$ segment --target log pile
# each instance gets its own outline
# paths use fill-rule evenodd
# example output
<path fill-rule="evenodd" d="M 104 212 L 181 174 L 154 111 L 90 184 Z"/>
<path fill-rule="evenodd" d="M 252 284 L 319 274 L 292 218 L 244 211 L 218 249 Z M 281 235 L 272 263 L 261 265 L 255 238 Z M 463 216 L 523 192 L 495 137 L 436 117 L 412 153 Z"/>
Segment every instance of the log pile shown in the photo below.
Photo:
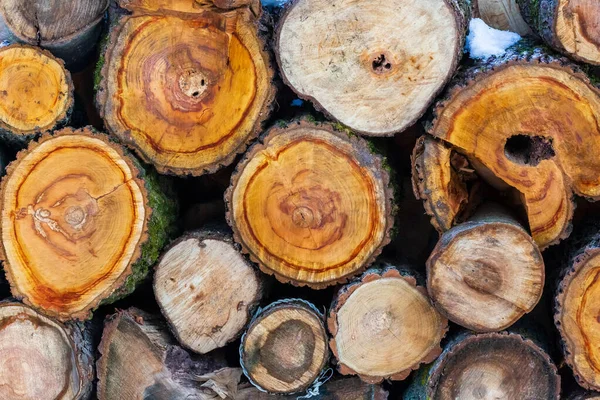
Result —
<path fill-rule="evenodd" d="M 600 199 L 600 8 L 595 0 L 291 0 L 281 9 L 278 1 L 235 0 L 1 0 L 0 9 L 0 262 L 0 400 L 244 400 L 309 399 L 334 400 L 576 400 L 600 398 L 600 207 L 592 202 Z M 465 55 L 480 35 L 478 17 L 494 29 L 515 31 L 525 38 L 481 58 Z"/>

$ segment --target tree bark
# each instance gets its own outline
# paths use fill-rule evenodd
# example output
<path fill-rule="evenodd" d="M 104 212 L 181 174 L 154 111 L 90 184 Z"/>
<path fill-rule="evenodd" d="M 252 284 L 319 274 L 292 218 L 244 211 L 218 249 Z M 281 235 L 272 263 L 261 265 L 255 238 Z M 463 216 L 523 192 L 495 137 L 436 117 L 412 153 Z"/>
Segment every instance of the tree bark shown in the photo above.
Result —
<path fill-rule="evenodd" d="M 154 292 L 158 303 L 174 334 L 183 346 L 195 352 L 204 354 L 216 348 L 222 347 L 240 336 L 262 296 L 262 287 L 261 280 L 251 264 L 238 253 L 230 236 L 220 231 L 203 230 L 185 235 L 172 244 L 164 253 L 156 268 L 154 279 Z"/>
<path fill-rule="evenodd" d="M 4 300 L 0 305 L 0 356 L 3 360 L 0 370 L 0 398 L 13 400 L 26 399 L 49 400 L 81 400 L 90 398 L 94 376 L 94 352 L 89 331 L 81 324 L 63 325 L 38 313 L 32 309 L 19 303 Z"/>
<path fill-rule="evenodd" d="M 21 146 L 38 133 L 64 126 L 69 122 L 74 102 L 73 85 L 70 73 L 65 68 L 63 62 L 48 52 L 32 46 L 16 44 L 0 48 L 0 104 L 0 138 L 7 143 Z"/>
<path fill-rule="evenodd" d="M 524 42 L 509 50 L 505 56 L 491 59 L 473 67 L 458 78 L 435 110 L 436 117 L 428 128 L 432 135 L 447 142 L 470 160 L 480 176 L 499 189 L 511 188 L 519 192 L 528 217 L 529 227 L 536 242 L 542 250 L 568 236 L 574 207 L 572 199 L 573 193 L 592 199 L 600 199 L 600 164 L 596 155 L 600 150 L 600 129 L 596 123 L 600 113 L 600 93 L 577 67 L 563 59 L 556 58 L 537 48 L 531 48 Z"/>
<path fill-rule="evenodd" d="M 175 211 L 175 202 L 162 193 L 156 176 L 145 173 L 138 163 L 105 135 L 95 133 L 89 128 L 78 130 L 67 128 L 30 144 L 8 168 L 2 183 L 2 257 L 13 295 L 29 305 L 61 320 L 89 318 L 91 311 L 101 303 L 109 303 L 132 292 L 136 284 L 145 277 L 168 238 Z"/>
<path fill-rule="evenodd" d="M 519 400 L 560 399 L 560 379 L 556 367 L 548 355 L 537 344 L 515 333 L 487 333 L 478 335 L 462 334 L 449 341 L 440 357 L 430 366 L 423 367 L 415 376 L 404 396 L 403 400 L 470 400 L 493 399 Z"/>
<path fill-rule="evenodd" d="M 364 382 L 377 383 L 384 379 L 403 380 L 422 363 L 430 363 L 441 353 L 440 343 L 448 328 L 447 321 L 431 304 L 424 287 L 418 286 L 415 277 L 408 272 L 387 267 L 383 270 L 373 269 L 366 272 L 361 279 L 342 288 L 334 299 L 328 317 L 328 327 L 332 337 L 330 346 L 337 360 L 339 372 L 344 375 L 357 374 Z"/>
<path fill-rule="evenodd" d="M 280 20 L 275 37 L 275 51 L 284 81 L 302 98 L 313 102 L 316 107 L 332 118 L 362 134 L 374 136 L 390 136 L 410 126 L 420 118 L 436 96 L 454 73 L 461 57 L 469 11 L 466 2 L 449 0 L 419 1 L 394 0 L 385 2 L 344 0 L 340 2 L 298 0 L 291 3 Z"/>
<path fill-rule="evenodd" d="M 533 33 L 521 14 L 519 7 L 516 0 L 473 0 L 471 4 L 473 9 L 472 13 L 474 18 L 480 18 L 488 25 L 496 29 L 515 32 L 522 36 L 527 36 Z"/>
<path fill-rule="evenodd" d="M 580 239 L 572 241 L 565 274 L 558 287 L 556 303 L 555 323 L 560 333 L 566 363 L 570 366 L 579 385 L 590 390 L 600 390 L 600 377 L 597 372 L 600 365 L 598 359 L 600 352 L 594 344 L 600 336 L 600 330 L 597 326 L 598 290 L 598 263 L 600 251 L 599 236 L 595 228 L 591 235 L 582 234 Z"/>
<path fill-rule="evenodd" d="M 262 129 L 262 122 L 267 118 L 274 95 L 272 80 L 273 74 L 263 40 L 259 35 L 259 23 L 247 6 L 228 11 L 190 1 L 174 1 L 122 0 L 118 3 L 130 11 L 113 24 L 100 60 L 97 105 L 109 131 L 133 149 L 146 161 L 153 164 L 160 173 L 199 175 L 212 172 L 233 162 L 237 154 L 244 151 L 249 141 L 255 138 Z"/>
<path fill-rule="evenodd" d="M 564 53 L 577 60 L 596 65 L 600 65 L 600 4 L 594 0 L 517 0 L 523 15 L 525 19 L 537 34 L 548 44 L 558 51 Z"/>
<path fill-rule="evenodd" d="M 93 52 L 101 31 L 103 18 L 109 2 L 108 0 L 74 0 L 67 2 L 60 0 L 3 0 L 0 5 L 0 41 L 19 42 L 42 47 L 49 50 L 56 56 L 64 60 L 70 70 L 85 66 Z"/>
<path fill-rule="evenodd" d="M 327 335 L 322 314 L 310 303 L 297 299 L 286 299 L 272 303 L 256 315 L 242 339 L 240 349 L 240 363 L 245 374 L 252 384 L 262 390 L 272 394 L 290 394 L 303 392 L 309 388 L 319 377 L 329 358 L 327 343 Z"/>
<path fill-rule="evenodd" d="M 390 240 L 390 229 L 393 223 L 392 210 L 392 193 L 389 176 L 381 157 L 371 152 L 366 141 L 336 130 L 330 124 L 318 124 L 302 121 L 283 127 L 272 127 L 261 141 L 251 148 L 237 167 L 225 196 L 228 208 L 227 219 L 234 232 L 235 239 L 264 272 L 275 275 L 280 281 L 319 289 L 345 280 L 368 266 Z"/>
<path fill-rule="evenodd" d="M 315 399 L 324 400 L 388 400 L 388 393 L 379 385 L 366 384 L 356 377 L 348 378 L 338 379 L 329 381 L 319 388 L 319 396 Z M 275 400 L 279 399 L 292 400 L 296 400 L 298 396 L 294 395 L 285 396 L 279 395 L 273 395 L 262 392 L 256 388 L 250 386 L 248 387 L 239 387 L 236 400 Z"/>
<path fill-rule="evenodd" d="M 135 308 L 107 317 L 99 350 L 101 355 L 97 362 L 98 378 L 98 400 L 110 400 L 117 399 L 140 400 L 154 399 L 159 400 L 179 399 L 202 400 L 208 399 L 208 389 L 201 386 L 199 377 L 225 367 L 224 360 L 217 355 L 207 356 L 193 356 L 178 346 L 169 334 L 166 326 L 162 320 Z"/>
<path fill-rule="evenodd" d="M 497 206 L 485 204 L 470 221 L 457 226 L 444 233 L 427 261 L 427 285 L 429 294 L 436 308 L 450 320 L 470 330 L 481 332 L 499 331 L 507 328 L 524 315 L 532 310 L 541 298 L 545 278 L 544 263 L 540 251 L 530 236 L 516 220 L 505 210 Z"/>
<path fill-rule="evenodd" d="M 577 392 L 572 394 L 566 399 L 569 400 L 600 400 L 600 394 L 596 392 Z"/>

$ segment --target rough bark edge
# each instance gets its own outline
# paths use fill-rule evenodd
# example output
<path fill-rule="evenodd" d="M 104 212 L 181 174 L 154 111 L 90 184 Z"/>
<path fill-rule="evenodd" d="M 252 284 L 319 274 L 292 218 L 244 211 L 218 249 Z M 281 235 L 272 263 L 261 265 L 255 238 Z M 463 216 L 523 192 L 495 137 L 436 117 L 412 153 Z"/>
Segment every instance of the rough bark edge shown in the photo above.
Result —
<path fill-rule="evenodd" d="M 541 277 L 541 289 L 533 306 L 528 310 L 517 307 L 520 311 L 514 315 L 518 315 L 518 317 L 497 328 L 490 329 L 483 326 L 465 322 L 457 318 L 452 317 L 448 311 L 443 307 L 439 305 L 434 296 L 428 296 L 431 302 L 438 312 L 451 321 L 463 327 L 478 333 L 491 333 L 504 330 L 515 323 L 526 314 L 532 311 L 539 302 L 542 296 L 546 274 L 541 252 L 535 242 L 525 229 L 513 223 L 502 220 L 495 221 L 486 220 L 482 221 L 471 221 L 463 223 L 454 227 L 454 231 L 449 230 L 441 236 L 439 240 L 426 262 L 427 278 L 427 292 L 432 293 L 430 278 L 432 265 L 442 256 L 442 250 L 451 243 L 470 231 L 489 224 L 500 226 L 523 233 L 532 246 L 533 249 L 537 250 L 539 258 L 543 265 Z"/>
<path fill-rule="evenodd" d="M 588 261 L 600 252 L 599 243 L 599 238 L 595 236 L 588 244 L 577 250 L 571 258 L 567 267 L 565 270 L 558 286 L 555 298 L 554 323 L 560 335 L 560 346 L 566 363 L 572 371 L 577 383 L 583 388 L 596 391 L 600 390 L 600 385 L 594 385 L 587 382 L 579 372 L 574 361 L 574 354 L 570 351 L 570 347 L 567 340 L 568 334 L 562 325 L 561 318 L 566 298 L 567 289 L 574 277 L 578 274 Z"/>
<path fill-rule="evenodd" d="M 578 79 L 588 86 L 592 92 L 600 96 L 600 91 L 597 86 L 598 82 L 589 75 L 586 68 L 577 65 L 565 57 L 560 56 L 530 40 L 522 40 L 508 49 L 505 54 L 489 58 L 478 63 L 474 66 L 460 72 L 449 85 L 433 108 L 431 117 L 424 125 L 428 134 L 437 137 L 434 133 L 437 127 L 437 123 L 447 104 L 451 102 L 457 95 L 482 81 L 491 75 L 513 66 L 544 66 L 568 73 L 574 78 Z M 570 211 L 568 218 L 569 223 L 564 226 L 560 234 L 552 241 L 540 247 L 541 251 L 569 237 L 572 230 L 572 220 L 576 204 L 573 198 L 573 193 L 592 201 L 600 200 L 600 196 L 596 198 L 586 197 L 574 190 L 571 179 L 563 170 L 561 163 L 555 163 L 562 173 L 565 181 L 565 189 L 571 194 Z M 472 157 L 482 164 L 482 161 L 468 154 L 462 149 L 448 143 L 454 150 L 466 157 Z"/>
<path fill-rule="evenodd" d="M 0 301 L 0 307 L 11 306 L 16 306 L 32 310 L 34 313 L 50 320 L 63 330 L 63 332 L 68 339 L 75 361 L 74 367 L 78 373 L 80 389 L 74 400 L 85 400 L 90 399 L 94 386 L 95 371 L 94 364 L 94 347 L 92 325 L 79 322 L 70 322 L 64 323 L 42 313 L 32 307 L 9 298 Z"/>
<path fill-rule="evenodd" d="M 427 364 L 433 362 L 442 352 L 442 348 L 440 344 L 432 348 L 430 352 L 419 361 L 405 369 L 389 375 L 383 376 L 371 376 L 358 373 L 340 361 L 337 349 L 336 336 L 338 332 L 338 327 L 337 316 L 340 310 L 353 293 L 364 284 L 382 279 L 388 278 L 401 279 L 408 283 L 428 299 L 432 307 L 431 300 L 428 295 L 425 287 L 418 285 L 418 278 L 411 271 L 401 270 L 391 266 L 380 269 L 372 269 L 367 271 L 359 278 L 353 282 L 341 288 L 335 296 L 330 307 L 327 319 L 327 327 L 332 337 L 329 342 L 330 349 L 338 364 L 338 372 L 343 375 L 356 375 L 365 382 L 371 384 L 378 384 L 384 380 L 406 380 L 412 371 L 420 368 L 421 364 Z M 445 336 L 449 329 L 448 322 L 444 315 L 440 314 L 442 318 L 442 329 L 441 340 Z"/>
<path fill-rule="evenodd" d="M 242 23 L 247 25 L 249 29 L 256 30 L 256 41 L 260 49 L 259 53 L 264 63 L 269 87 L 266 91 L 266 99 L 259 109 L 259 116 L 246 138 L 239 143 L 237 148 L 224 158 L 207 166 L 199 168 L 177 168 L 156 165 L 152 160 L 143 153 L 139 147 L 131 138 L 129 131 L 125 131 L 121 134 L 113 131 L 109 125 L 105 123 L 105 129 L 121 141 L 146 163 L 153 165 L 160 174 L 180 176 L 198 176 L 215 173 L 222 168 L 230 165 L 234 162 L 238 155 L 244 153 L 250 144 L 255 141 L 263 130 L 265 123 L 275 107 L 275 96 L 276 92 L 274 83 L 275 75 L 274 63 L 268 49 L 268 40 L 265 34 L 264 21 L 259 18 L 255 18 L 250 9 L 246 7 L 220 12 L 208 9 L 206 11 L 226 16 L 236 15 L 236 24 Z M 161 13 L 147 12 L 124 14 L 121 9 L 120 16 L 110 23 L 107 34 L 101 41 L 99 58 L 94 76 L 96 93 L 95 102 L 99 115 L 104 119 L 108 101 L 109 103 L 107 81 L 108 70 L 112 57 L 112 52 L 124 25 L 129 18 L 138 16 L 167 15 L 174 16 L 184 19 L 194 19 L 196 14 L 173 11 L 165 11 Z M 244 22 L 239 22 L 240 18 Z"/>
<path fill-rule="evenodd" d="M 345 131 L 339 131 L 330 123 L 312 122 L 305 118 L 298 120 L 272 126 L 259 137 L 258 141 L 251 146 L 238 163 L 231 177 L 231 182 L 224 194 L 226 210 L 225 216 L 227 222 L 233 231 L 233 240 L 240 245 L 242 253 L 248 255 L 251 261 L 257 264 L 262 272 L 274 276 L 280 283 L 288 283 L 298 287 L 306 286 L 318 290 L 330 286 L 347 282 L 351 278 L 366 270 L 377 258 L 382 252 L 384 247 L 391 242 L 394 219 L 393 210 L 394 192 L 389 171 L 386 169 L 384 159 L 371 148 L 366 140 L 354 134 L 349 130 Z M 237 185 L 241 174 L 247 165 L 256 154 L 267 148 L 271 139 L 280 135 L 285 135 L 289 127 L 300 128 L 308 128 L 326 131 L 331 134 L 350 143 L 356 154 L 365 155 L 371 164 L 370 169 L 380 174 L 384 191 L 386 214 L 386 225 L 384 229 L 384 236 L 380 244 L 374 248 L 373 252 L 363 264 L 363 266 L 335 280 L 315 283 L 302 281 L 282 275 L 264 265 L 260 260 L 245 244 L 236 227 L 235 220 L 232 215 L 233 191 Z"/>
<path fill-rule="evenodd" d="M 55 318 L 61 321 L 72 319 L 84 320 L 91 318 L 91 312 L 113 295 L 115 291 L 130 281 L 130 277 L 140 268 L 143 261 L 142 256 L 142 247 L 148 246 L 150 225 L 153 212 L 149 205 L 149 195 L 140 170 L 133 160 L 117 145 L 111 142 L 105 134 L 99 133 L 89 126 L 81 129 L 66 128 L 56 132 L 52 135 L 46 134 L 37 141 L 30 142 L 28 147 L 17 154 L 17 158 L 6 167 L 6 174 L 2 180 L 0 187 L 0 198 L 4 197 L 7 181 L 18 168 L 23 158 L 40 145 L 57 137 L 73 135 L 81 135 L 101 140 L 109 147 L 118 153 L 132 171 L 133 179 L 137 184 L 143 197 L 146 211 L 142 235 L 127 267 L 112 285 L 106 289 L 104 293 L 94 299 L 83 309 L 69 314 L 60 313 L 44 309 L 31 303 L 26 295 L 15 286 L 12 269 L 6 267 L 9 263 L 3 241 L 0 240 L 0 259 L 5 263 L 5 272 L 11 288 L 11 292 L 15 297 L 42 314 Z"/>
<path fill-rule="evenodd" d="M 64 75 L 66 83 L 68 87 L 67 92 L 67 100 L 65 110 L 55 118 L 51 124 L 41 127 L 37 127 L 31 130 L 23 130 L 12 127 L 4 122 L 0 121 L 0 139 L 10 145 L 22 147 L 29 141 L 38 137 L 42 133 L 64 127 L 69 123 L 74 105 L 74 87 L 71 74 L 66 68 L 63 60 L 55 56 L 47 50 L 46 50 L 26 44 L 12 44 L 0 49 L 0 54 L 5 50 L 19 48 L 32 50 L 50 59 L 58 64 Z"/>
<path fill-rule="evenodd" d="M 282 29 L 291 11 L 297 3 L 305 0 L 290 0 L 283 7 L 281 16 L 273 31 L 273 50 L 278 67 L 279 74 L 284 84 L 288 87 L 301 99 L 310 102 L 318 112 L 324 114 L 326 118 L 339 124 L 343 127 L 351 130 L 357 134 L 362 136 L 381 137 L 391 137 L 398 133 L 402 132 L 407 128 L 416 123 L 426 112 L 435 101 L 456 73 L 458 67 L 463 55 L 463 47 L 465 43 L 468 25 L 470 18 L 470 6 L 467 0 L 444 0 L 449 9 L 455 14 L 455 24 L 456 30 L 459 35 L 454 57 L 451 68 L 437 91 L 431 97 L 429 101 L 418 114 L 401 129 L 384 133 L 375 133 L 358 130 L 344 125 L 334 117 L 313 97 L 300 92 L 292 86 L 283 69 L 280 57 L 280 38 Z"/>
<path fill-rule="evenodd" d="M 221 241 L 231 245 L 234 250 L 237 250 L 235 244 L 231 235 L 220 231 L 209 229 L 201 229 L 195 231 L 189 232 L 173 241 L 164 249 L 162 254 L 156 262 L 153 269 L 155 271 L 166 254 L 173 248 L 179 244 L 189 239 L 194 239 L 200 243 L 208 239 Z M 252 320 L 262 298 L 262 294 L 265 287 L 264 283 L 255 267 L 241 254 L 240 254 L 248 267 L 252 271 L 256 278 L 258 285 L 257 295 L 250 303 L 246 305 L 247 317 L 244 325 L 237 334 L 232 336 L 225 345 L 214 348 L 217 349 L 223 347 L 241 337 Z M 162 315 L 167 322 L 171 332 L 181 346 L 191 352 L 198 353 L 195 349 L 191 348 L 187 343 L 182 340 L 169 315 L 155 295 L 155 299 Z M 153 279 L 153 291 L 155 294 L 156 281 L 157 280 Z"/>
<path fill-rule="evenodd" d="M 493 333 L 472 334 L 460 335 L 446 345 L 446 347 L 439 357 L 431 367 L 426 377 L 426 393 L 428 399 L 434 399 L 434 394 L 431 382 L 437 383 L 442 373 L 443 367 L 447 359 L 451 357 L 457 352 L 465 347 L 471 342 L 476 342 L 482 339 L 496 339 L 508 337 L 520 341 L 523 345 L 528 347 L 534 352 L 538 354 L 542 360 L 546 363 L 556 379 L 556 387 L 555 385 L 556 398 L 547 400 L 560 400 L 561 379 L 556 366 L 546 351 L 545 351 L 530 339 L 526 338 L 519 334 L 507 332 L 495 332 Z"/>
<path fill-rule="evenodd" d="M 323 313 L 311 303 L 305 300 L 297 298 L 290 298 L 276 301 L 268 305 L 264 308 L 258 308 L 248 326 L 246 330 L 241 337 L 239 349 L 239 360 L 243 373 L 252 385 L 263 392 L 275 395 L 288 394 L 295 394 L 304 392 L 311 388 L 319 379 L 319 377 L 327 364 L 331 355 L 327 344 L 328 340 L 327 329 L 325 325 L 325 317 Z M 262 320 L 267 316 L 280 309 L 293 308 L 301 309 L 313 314 L 320 323 L 322 330 L 322 334 L 324 341 L 324 346 L 325 356 L 313 380 L 294 391 L 290 392 L 271 392 L 264 388 L 254 381 L 246 367 L 244 361 L 244 345 L 247 334 L 254 325 Z"/>

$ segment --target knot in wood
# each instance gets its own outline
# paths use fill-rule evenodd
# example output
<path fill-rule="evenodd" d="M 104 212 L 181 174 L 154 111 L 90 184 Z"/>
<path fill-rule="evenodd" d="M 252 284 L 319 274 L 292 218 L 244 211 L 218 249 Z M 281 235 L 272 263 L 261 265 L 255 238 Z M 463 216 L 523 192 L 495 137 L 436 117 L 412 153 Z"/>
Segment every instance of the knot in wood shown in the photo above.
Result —
<path fill-rule="evenodd" d="M 206 92 L 208 88 L 208 81 L 205 75 L 195 69 L 191 69 L 184 72 L 179 78 L 179 87 L 183 94 L 193 99 L 201 99 Z"/>

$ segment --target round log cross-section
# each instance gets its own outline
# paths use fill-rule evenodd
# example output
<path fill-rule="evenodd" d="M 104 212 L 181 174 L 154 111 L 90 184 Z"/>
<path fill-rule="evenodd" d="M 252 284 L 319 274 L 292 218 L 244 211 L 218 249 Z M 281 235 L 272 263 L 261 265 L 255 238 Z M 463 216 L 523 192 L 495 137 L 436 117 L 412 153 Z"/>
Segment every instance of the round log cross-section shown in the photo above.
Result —
<path fill-rule="evenodd" d="M 136 279 L 140 281 L 148 267 L 137 269 L 144 263 L 152 263 L 155 259 L 146 255 L 140 263 L 133 266 L 142 253 L 142 245 L 148 237 L 147 230 L 151 214 L 146 187 L 134 162 L 104 135 L 92 133 L 89 128 L 77 131 L 66 129 L 32 143 L 7 169 L 7 175 L 3 178 L 1 195 L 2 257 L 13 295 L 23 299 L 27 303 L 61 319 L 86 318 L 92 309 L 127 282 L 129 292 Z M 152 221 L 152 226 L 164 229 L 157 221 L 162 212 L 157 206 Z M 149 240 L 150 246 L 162 246 L 165 240 L 160 232 L 156 242 Z M 135 271 L 135 278 L 126 280 Z"/>
<path fill-rule="evenodd" d="M 434 360 L 441 352 L 440 342 L 447 331 L 447 320 L 432 306 L 424 288 L 417 285 L 415 278 L 407 273 L 402 273 L 393 267 L 383 270 L 373 269 L 366 272 L 361 279 L 342 288 L 334 300 L 328 316 L 328 328 L 333 337 L 329 344 L 338 362 L 338 368 L 341 374 L 358 374 L 365 382 L 378 383 L 384 379 L 403 380 L 422 363 L 428 363 Z"/>
<path fill-rule="evenodd" d="M 242 340 L 240 351 L 241 357 L 240 361 L 246 375 L 254 385 L 270 393 L 277 394 L 294 393 L 304 391 L 318 378 L 328 359 L 327 335 L 325 329 L 323 318 L 313 305 L 300 300 L 284 300 L 270 304 L 258 315 L 250 325 Z"/>
<path fill-rule="evenodd" d="M 9 142 L 23 143 L 37 133 L 53 129 L 68 122 L 73 105 L 73 85 L 70 74 L 64 67 L 63 62 L 53 56 L 48 52 L 31 46 L 14 44 L 0 49 L 0 133 L 5 140 Z"/>
<path fill-rule="evenodd" d="M 229 207 L 228 220 L 234 231 L 236 239 L 265 272 L 275 275 L 280 281 L 319 288 L 334 284 L 356 273 L 370 264 L 388 242 L 391 223 L 391 192 L 388 173 L 382 166 L 382 159 L 370 151 L 365 140 L 336 131 L 328 124 L 318 125 L 302 122 L 283 128 L 275 127 L 270 130 L 262 142 L 252 147 L 238 167 L 225 197 Z"/>
<path fill-rule="evenodd" d="M 416 0 L 364 1 L 297 0 L 292 3 L 281 19 L 276 35 L 276 53 L 283 78 L 300 97 L 312 100 L 316 106 L 343 124 L 360 133 L 375 136 L 389 136 L 410 126 L 420 117 L 453 74 L 461 57 L 466 25 L 466 5 L 465 1 L 434 0 L 426 1 Z"/>
<path fill-rule="evenodd" d="M 88 335 L 82 335 L 78 327 L 67 327 L 39 314 L 30 308 L 18 303 L 2 302 L 0 307 L 0 397 L 4 400 L 87 400 L 92 388 L 93 374 L 93 351 Z"/>
<path fill-rule="evenodd" d="M 117 136 L 162 173 L 201 175 L 206 172 L 212 172 L 232 162 L 237 154 L 245 150 L 247 143 L 257 135 L 265 118 L 273 96 L 269 59 L 259 36 L 257 23 L 248 9 L 221 13 L 201 7 L 193 7 L 194 1 L 157 3 L 158 11 L 154 10 L 152 2 L 122 1 L 123 5 L 134 12 L 122 18 L 112 29 L 106 48 L 97 98 L 98 107 L 109 131 Z"/>

